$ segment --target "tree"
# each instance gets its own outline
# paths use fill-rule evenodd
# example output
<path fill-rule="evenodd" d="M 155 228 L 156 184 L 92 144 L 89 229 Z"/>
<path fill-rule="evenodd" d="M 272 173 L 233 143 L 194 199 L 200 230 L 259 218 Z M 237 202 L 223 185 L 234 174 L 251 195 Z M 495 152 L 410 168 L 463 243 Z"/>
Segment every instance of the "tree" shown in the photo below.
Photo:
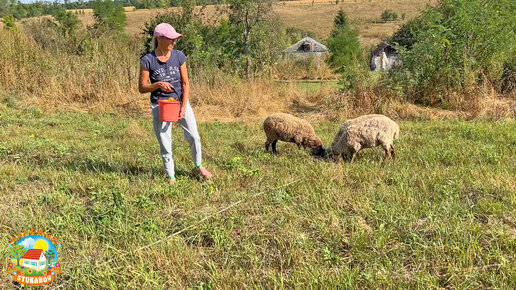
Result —
<path fill-rule="evenodd" d="M 93 5 L 95 22 L 94 27 L 98 30 L 103 31 L 110 30 L 114 30 L 122 33 L 126 24 L 126 17 L 123 6 L 110 0 L 100 1 L 102 0 L 96 0 Z"/>
<path fill-rule="evenodd" d="M 348 89 L 353 87 L 357 69 L 359 69 L 363 61 L 363 55 L 358 38 L 358 32 L 356 29 L 352 29 L 348 22 L 348 18 L 343 10 L 340 10 L 334 20 L 334 28 L 331 34 L 328 44 L 330 55 L 327 61 L 330 67 L 342 74 L 344 86 Z"/>
<path fill-rule="evenodd" d="M 349 26 L 349 21 L 346 14 L 345 13 L 342 9 L 340 9 L 334 20 L 334 28 L 332 31 L 332 36 L 334 35 L 343 27 Z"/>
<path fill-rule="evenodd" d="M 249 50 L 250 45 L 249 41 L 251 32 L 261 22 L 265 21 L 270 18 L 272 10 L 272 0 L 229 0 L 229 19 L 231 24 L 241 27 L 241 33 L 246 70 L 246 77 L 250 79 L 251 73 L 251 58 Z"/>
<path fill-rule="evenodd" d="M 53 17 L 59 22 L 59 26 L 58 29 L 60 33 L 67 37 L 71 37 L 75 35 L 76 30 L 80 27 L 81 23 L 77 16 L 73 13 L 65 10 L 64 8 L 59 8 L 61 9 L 58 9 L 54 12 Z"/>
<path fill-rule="evenodd" d="M 20 265 L 20 260 L 22 256 L 26 253 L 26 249 L 25 248 L 23 245 L 16 245 L 11 247 L 10 256 L 15 259 L 17 259 L 17 264 Z"/>
<path fill-rule="evenodd" d="M 49 264 L 51 260 L 55 259 L 55 252 L 52 250 L 47 250 L 44 254 L 46 258 L 49 262 Z"/>

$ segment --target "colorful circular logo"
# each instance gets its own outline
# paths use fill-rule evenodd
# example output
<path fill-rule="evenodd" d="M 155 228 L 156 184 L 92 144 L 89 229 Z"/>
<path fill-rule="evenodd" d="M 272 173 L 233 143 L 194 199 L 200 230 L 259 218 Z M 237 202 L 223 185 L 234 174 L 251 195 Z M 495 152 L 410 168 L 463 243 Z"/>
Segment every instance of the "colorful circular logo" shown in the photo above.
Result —
<path fill-rule="evenodd" d="M 61 245 L 57 243 L 57 238 L 49 232 L 44 233 L 41 229 L 37 231 L 32 230 L 21 233 L 11 239 L 12 244 L 9 244 L 9 249 L 10 259 L 8 265 L 8 272 L 12 275 L 15 282 L 28 285 L 40 285 L 47 284 L 53 281 L 58 273 L 62 273 L 59 255 Z"/>

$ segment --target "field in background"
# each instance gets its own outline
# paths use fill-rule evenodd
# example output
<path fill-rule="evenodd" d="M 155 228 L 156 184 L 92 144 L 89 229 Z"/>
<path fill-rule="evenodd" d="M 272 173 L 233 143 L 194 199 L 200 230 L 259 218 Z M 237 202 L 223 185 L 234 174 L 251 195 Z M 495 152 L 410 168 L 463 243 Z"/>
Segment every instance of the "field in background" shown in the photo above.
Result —
<path fill-rule="evenodd" d="M 149 116 L 133 117 L 121 114 L 47 113 L 36 107 L 5 99 L 0 104 L 0 128 L 3 133 L 0 143 L 0 225 L 4 242 L 12 234 L 24 229 L 41 227 L 53 231 L 62 246 L 63 272 L 52 287 L 91 289 L 128 287 L 133 288 L 311 288 L 510 288 L 515 284 L 516 216 L 516 126 L 515 122 L 400 121 L 401 134 L 396 146 L 398 160 L 384 165 L 380 148 L 363 150 L 354 166 L 329 163 L 313 158 L 292 144 L 278 143 L 279 157 L 264 152 L 261 122 L 199 123 L 204 162 L 216 175 L 213 181 L 201 183 L 192 176 L 190 155 L 179 128 L 173 127 L 174 151 L 178 182 L 173 188 L 166 185 Z M 330 143 L 340 122 L 313 122 L 315 130 L 326 144 Z M 243 203 L 204 221 L 200 220 L 243 199 Z M 11 277 L 1 275 L 0 288 L 9 288 Z M 166 240 L 141 251 L 133 250 L 160 240 Z M 7 257 L 8 247 L 1 247 L 0 256 Z"/>
<path fill-rule="evenodd" d="M 299 1 L 277 2 L 274 6 L 274 11 L 287 27 L 295 27 L 310 31 L 315 32 L 320 41 L 326 39 L 329 35 L 333 26 L 333 20 L 339 9 L 341 8 L 346 12 L 353 23 L 360 30 L 360 41 L 366 47 L 378 44 L 382 39 L 391 35 L 405 21 L 401 21 L 402 12 L 406 14 L 406 21 L 418 15 L 428 1 L 424 0 L 402 0 L 380 1 L 376 0 L 370 1 L 339 1 L 339 5 L 334 2 L 320 0 L 315 2 L 312 7 L 312 1 Z M 132 35 L 141 33 L 144 24 L 157 14 L 166 10 L 164 9 L 148 9 L 127 12 L 127 23 L 126 32 Z M 374 23 L 379 20 L 383 11 L 388 9 L 394 10 L 399 15 L 399 21 L 386 23 Z M 77 15 L 84 25 L 93 25 L 92 11 L 86 11 L 86 13 Z M 210 5 L 205 7 L 206 15 L 211 16 L 216 14 L 216 10 L 215 6 Z M 171 11 L 176 8 L 170 8 Z"/>

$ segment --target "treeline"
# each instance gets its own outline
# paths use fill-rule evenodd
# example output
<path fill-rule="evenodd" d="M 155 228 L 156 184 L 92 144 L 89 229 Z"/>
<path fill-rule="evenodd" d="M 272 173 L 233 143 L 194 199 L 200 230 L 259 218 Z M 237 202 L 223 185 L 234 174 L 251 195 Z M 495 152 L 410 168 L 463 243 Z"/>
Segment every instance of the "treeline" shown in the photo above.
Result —
<path fill-rule="evenodd" d="M 0 0 L 0 18 L 10 15 L 19 20 L 19 19 L 31 17 L 36 17 L 44 15 L 53 15 L 57 10 L 66 9 L 93 9 L 96 2 L 103 2 L 103 0 L 87 1 L 80 0 L 78 1 L 74 1 L 64 0 L 64 2 L 52 1 L 39 1 L 32 3 L 22 3 L 18 0 Z M 133 6 L 139 9 L 164 8 L 169 7 L 180 7 L 185 0 L 116 0 L 114 2 L 118 5 L 125 7 Z M 221 4 L 225 0 L 196 0 L 197 5 Z"/>

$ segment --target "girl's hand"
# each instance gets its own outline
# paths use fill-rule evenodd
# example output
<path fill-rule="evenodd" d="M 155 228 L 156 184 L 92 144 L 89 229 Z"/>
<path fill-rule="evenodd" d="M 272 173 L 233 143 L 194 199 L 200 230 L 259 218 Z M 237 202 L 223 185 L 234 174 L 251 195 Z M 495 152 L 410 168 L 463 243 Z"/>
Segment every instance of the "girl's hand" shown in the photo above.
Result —
<path fill-rule="evenodd" d="M 173 86 L 170 83 L 162 81 L 163 82 L 157 82 L 157 85 L 158 83 L 160 89 L 165 92 L 171 92 L 173 90 Z"/>
<path fill-rule="evenodd" d="M 185 114 L 186 108 L 185 106 L 181 106 L 181 108 L 179 114 L 179 119 L 182 119 L 183 118 Z"/>

